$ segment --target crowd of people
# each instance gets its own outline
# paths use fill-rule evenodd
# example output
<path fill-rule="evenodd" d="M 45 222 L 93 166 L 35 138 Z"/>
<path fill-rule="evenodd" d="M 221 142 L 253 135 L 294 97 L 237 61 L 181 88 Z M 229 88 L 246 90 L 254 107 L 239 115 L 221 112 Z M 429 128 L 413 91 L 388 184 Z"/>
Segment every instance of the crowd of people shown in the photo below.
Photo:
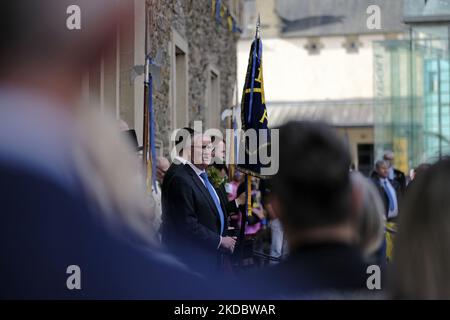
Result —
<path fill-rule="evenodd" d="M 225 143 L 220 139 L 185 127 L 175 141 L 179 155 L 170 162 L 162 157 L 157 160 L 157 188 L 148 195 L 136 154 L 116 126 L 87 106 L 80 106 L 80 79 L 84 73 L 112 43 L 118 22 L 129 22 L 130 7 L 118 8 L 85 0 L 87 31 L 70 38 L 58 28 L 60 21 L 55 13 L 65 9 L 65 1 L 51 1 L 51 7 L 26 1 L 31 10 L 23 10 L 25 4 L 19 0 L 2 3 L 2 19 L 7 26 L 1 29 L 0 74 L 0 298 L 83 299 L 236 299 L 393 298 L 450 299 L 450 278 L 447 274 L 450 264 L 450 225 L 450 159 L 444 158 L 433 164 L 421 164 L 409 178 L 393 167 L 393 153 L 388 151 L 376 164 L 370 179 L 350 170 L 351 160 L 349 148 L 328 124 L 294 120 L 279 127 L 279 171 L 269 180 L 252 179 L 251 212 L 247 211 L 246 185 L 238 172 L 230 175 L 224 163 Z M 370 266 L 380 267 L 381 287 L 367 285 L 372 275 Z M 72 270 L 79 270 L 75 286 L 70 285 Z M 95 28 L 100 18 L 103 28 Z M 12 37 L 8 30 L 16 30 Z M 94 28 L 88 23 L 94 19 Z"/>

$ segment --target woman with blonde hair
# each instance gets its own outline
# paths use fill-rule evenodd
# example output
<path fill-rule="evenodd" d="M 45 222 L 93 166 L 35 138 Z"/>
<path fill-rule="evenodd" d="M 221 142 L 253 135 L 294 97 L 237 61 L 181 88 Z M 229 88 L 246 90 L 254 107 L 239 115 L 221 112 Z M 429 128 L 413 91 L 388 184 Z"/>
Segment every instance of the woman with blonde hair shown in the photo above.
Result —
<path fill-rule="evenodd" d="M 140 160 L 121 132 L 116 127 L 114 121 L 105 114 L 101 114 L 94 108 L 86 108 L 80 107 L 76 129 L 80 144 L 73 146 L 74 161 L 81 178 L 81 182 L 88 191 L 88 196 L 92 202 L 102 214 L 102 217 L 109 227 L 120 233 L 124 231 L 128 232 L 146 245 L 157 245 L 157 233 L 160 223 L 160 218 L 157 214 L 157 205 L 153 198 L 146 193 L 145 180 L 142 174 Z"/>

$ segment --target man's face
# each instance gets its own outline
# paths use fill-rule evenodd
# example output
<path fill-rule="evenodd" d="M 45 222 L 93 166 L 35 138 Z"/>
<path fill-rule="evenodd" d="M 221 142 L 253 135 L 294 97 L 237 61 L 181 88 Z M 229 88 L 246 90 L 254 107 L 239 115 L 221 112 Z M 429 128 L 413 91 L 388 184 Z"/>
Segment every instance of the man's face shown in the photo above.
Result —
<path fill-rule="evenodd" d="M 192 160 L 193 164 L 199 168 L 204 169 L 211 163 L 212 157 L 212 145 L 210 137 L 205 135 L 196 135 L 193 140 L 194 143 L 191 150 L 192 154 Z"/>
<path fill-rule="evenodd" d="M 377 167 L 377 173 L 379 177 L 383 178 L 387 178 L 388 174 L 388 166 L 385 164 L 383 164 Z"/>
<path fill-rule="evenodd" d="M 214 157 L 220 161 L 219 163 L 224 163 L 226 154 L 224 153 L 226 152 L 225 148 L 225 144 L 221 139 L 214 148 L 212 156 Z"/>
<path fill-rule="evenodd" d="M 167 162 L 159 162 L 157 166 L 157 170 L 156 177 L 158 182 L 162 183 L 164 179 L 164 177 L 169 167 L 169 163 Z"/>

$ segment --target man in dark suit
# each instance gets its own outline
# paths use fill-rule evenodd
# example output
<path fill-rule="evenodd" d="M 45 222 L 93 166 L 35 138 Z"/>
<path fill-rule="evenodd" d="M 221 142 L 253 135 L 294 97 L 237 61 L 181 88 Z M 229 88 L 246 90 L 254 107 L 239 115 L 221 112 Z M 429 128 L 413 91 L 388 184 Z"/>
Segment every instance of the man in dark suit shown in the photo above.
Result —
<path fill-rule="evenodd" d="M 233 252 L 235 244 L 235 239 L 226 235 L 227 225 L 226 210 L 217 193 L 208 178 L 205 170 L 211 161 L 212 146 L 210 137 L 200 134 L 195 134 L 191 148 L 192 162 L 188 162 L 182 167 L 178 169 L 167 187 L 167 209 L 163 213 L 163 220 L 164 226 L 162 236 L 162 242 L 187 264 L 200 271 L 208 273 L 213 272 L 217 269 L 217 262 L 219 250 Z"/>
<path fill-rule="evenodd" d="M 363 260 L 361 252 L 356 244 L 359 219 L 357 210 L 353 210 L 357 192 L 352 189 L 348 170 L 351 160 L 349 151 L 345 143 L 325 124 L 309 122 L 290 122 L 279 129 L 279 170 L 273 180 L 272 204 L 282 224 L 289 247 L 289 257 L 263 272 L 264 282 L 260 281 L 256 284 L 272 298 L 307 298 L 334 297 L 338 294 L 344 294 L 366 289 L 367 267 Z"/>
<path fill-rule="evenodd" d="M 395 181 L 395 182 L 398 186 L 398 190 L 401 196 L 402 195 L 403 195 L 406 189 L 406 179 L 405 174 L 401 171 L 395 168 L 393 164 L 394 158 L 394 153 L 389 150 L 385 152 L 383 156 L 383 160 L 387 162 L 388 168 L 388 177 L 391 181 Z"/>
<path fill-rule="evenodd" d="M 395 221 L 398 216 L 399 212 L 399 200 L 401 193 L 401 187 L 397 180 L 391 180 L 389 177 L 389 163 L 384 160 L 380 160 L 376 162 L 375 167 L 374 174 L 371 179 L 374 184 L 379 192 L 381 198 L 383 202 L 385 210 L 384 211 L 387 221 Z"/>

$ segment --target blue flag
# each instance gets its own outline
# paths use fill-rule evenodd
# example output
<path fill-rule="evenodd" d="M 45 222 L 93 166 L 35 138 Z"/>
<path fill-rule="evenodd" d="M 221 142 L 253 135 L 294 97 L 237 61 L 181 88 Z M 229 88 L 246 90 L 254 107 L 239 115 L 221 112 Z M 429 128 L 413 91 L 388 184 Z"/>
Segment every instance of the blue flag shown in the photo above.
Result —
<path fill-rule="evenodd" d="M 268 117 L 265 102 L 263 76 L 262 51 L 262 42 L 257 36 L 251 46 L 248 65 L 241 103 L 241 120 L 244 133 L 240 140 L 239 157 L 237 167 L 242 172 L 261 178 L 266 178 L 263 168 L 271 165 L 267 161 L 270 156 L 270 131 L 268 127 Z"/>

